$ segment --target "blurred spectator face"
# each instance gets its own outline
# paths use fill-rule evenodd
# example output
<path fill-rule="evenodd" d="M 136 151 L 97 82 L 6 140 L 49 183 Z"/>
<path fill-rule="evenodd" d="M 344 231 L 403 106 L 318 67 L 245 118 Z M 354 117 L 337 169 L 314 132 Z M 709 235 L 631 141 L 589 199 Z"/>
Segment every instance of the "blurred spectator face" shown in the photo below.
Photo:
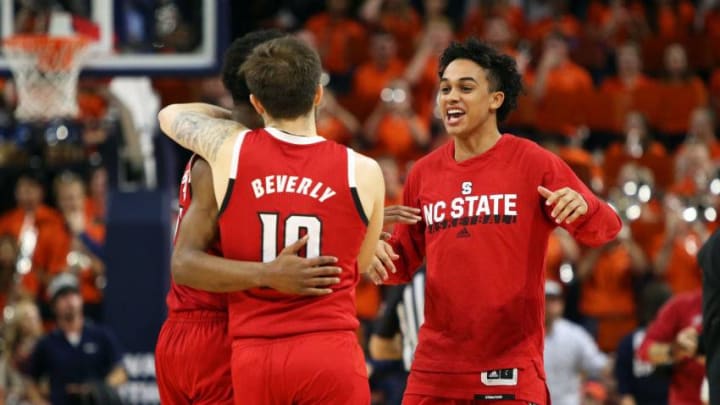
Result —
<path fill-rule="evenodd" d="M 618 74 L 621 76 L 631 76 L 640 73 L 641 69 L 641 59 L 637 47 L 628 44 L 623 46 L 618 49 L 617 60 Z"/>
<path fill-rule="evenodd" d="M 38 308 L 33 302 L 24 301 L 16 305 L 15 311 L 15 315 L 17 318 L 18 325 L 21 335 L 26 336 L 36 336 L 42 334 L 42 324 Z"/>
<path fill-rule="evenodd" d="M 58 320 L 72 321 L 82 315 L 82 307 L 83 303 L 80 294 L 77 292 L 66 292 L 57 297 L 56 298 L 53 307 Z"/>
<path fill-rule="evenodd" d="M 84 186 L 80 181 L 73 180 L 71 181 L 65 181 L 58 183 L 57 198 L 58 207 L 63 213 L 72 212 L 78 212 L 84 210 L 85 195 Z"/>
<path fill-rule="evenodd" d="M 696 140 L 707 143 L 715 139 L 714 121 L 712 112 L 706 108 L 698 108 L 692 113 L 689 132 L 692 137 L 696 138 Z"/>
<path fill-rule="evenodd" d="M 683 75 L 687 69 L 687 59 L 685 50 L 681 44 L 674 44 L 667 47 L 665 51 L 664 57 L 665 69 L 671 76 L 675 77 Z"/>
<path fill-rule="evenodd" d="M 403 10 L 411 6 L 410 5 L 408 1 L 409 0 L 385 0 L 384 4 L 387 9 L 390 10 Z"/>
<path fill-rule="evenodd" d="M 390 157 L 382 157 L 377 160 L 380 166 L 385 182 L 386 194 L 391 197 L 397 195 L 402 186 L 400 180 L 398 164 L 394 158 Z"/>
<path fill-rule="evenodd" d="M 447 22 L 443 21 L 436 21 L 432 22 L 428 25 L 429 39 L 432 41 L 434 50 L 438 53 L 440 53 L 449 46 L 453 38 L 453 34 L 451 26 Z"/>
<path fill-rule="evenodd" d="M 297 38 L 316 51 L 318 49 L 317 45 L 317 41 L 314 35 L 311 31 L 304 29 L 298 31 L 293 35 Z"/>
<path fill-rule="evenodd" d="M 486 21 L 485 25 L 484 40 L 496 48 L 502 50 L 508 46 L 512 40 L 512 33 L 506 20 L 499 17 L 493 17 Z"/>
<path fill-rule="evenodd" d="M 550 34 L 546 39 L 544 45 L 544 52 L 547 54 L 552 54 L 556 59 L 558 64 L 566 60 L 568 56 L 568 46 L 564 38 L 557 34 Z"/>
<path fill-rule="evenodd" d="M 435 16 L 440 15 L 444 13 L 447 6 L 447 0 L 425 0 L 424 3 L 425 14 L 428 16 Z"/>
<path fill-rule="evenodd" d="M 18 252 L 17 244 L 12 236 L 7 235 L 0 237 L 0 269 L 14 269 L 17 258 Z"/>
<path fill-rule="evenodd" d="M 389 63 L 392 59 L 396 57 L 397 47 L 394 38 L 388 33 L 375 33 L 372 38 L 370 50 L 371 59 L 377 64 L 382 65 Z"/>
<path fill-rule="evenodd" d="M 349 4 L 348 0 L 327 0 L 326 7 L 329 13 L 333 15 L 345 15 L 348 8 Z"/>
<path fill-rule="evenodd" d="M 103 167 L 98 167 L 93 173 L 90 179 L 89 185 L 89 189 L 90 195 L 96 198 L 105 198 L 107 191 L 107 187 L 108 177 L 107 170 Z"/>
<path fill-rule="evenodd" d="M 648 130 L 646 121 L 643 115 L 636 111 L 632 111 L 627 114 L 625 120 L 625 132 L 626 136 L 630 134 L 637 134 L 641 139 L 645 139 L 648 134 Z"/>
<path fill-rule="evenodd" d="M 34 180 L 26 178 L 20 178 L 17 183 L 15 195 L 18 207 L 19 207 L 28 212 L 33 211 L 42 203 L 43 197 L 43 189 L 41 185 Z"/>

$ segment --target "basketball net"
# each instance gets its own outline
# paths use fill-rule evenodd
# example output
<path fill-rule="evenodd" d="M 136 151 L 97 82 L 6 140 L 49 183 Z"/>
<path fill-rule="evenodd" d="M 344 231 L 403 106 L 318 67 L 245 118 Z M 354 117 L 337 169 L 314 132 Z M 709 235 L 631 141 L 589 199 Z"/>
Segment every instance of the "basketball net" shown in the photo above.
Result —
<path fill-rule="evenodd" d="M 76 35 L 72 30 L 72 17 L 66 13 L 53 13 L 48 34 L 32 35 L 16 35 L 9 37 L 2 43 L 3 51 L 13 75 L 18 95 L 18 105 L 15 111 L 15 117 L 19 120 L 30 121 L 57 118 L 72 118 L 78 115 L 77 95 L 78 76 L 91 41 L 83 36 Z"/>

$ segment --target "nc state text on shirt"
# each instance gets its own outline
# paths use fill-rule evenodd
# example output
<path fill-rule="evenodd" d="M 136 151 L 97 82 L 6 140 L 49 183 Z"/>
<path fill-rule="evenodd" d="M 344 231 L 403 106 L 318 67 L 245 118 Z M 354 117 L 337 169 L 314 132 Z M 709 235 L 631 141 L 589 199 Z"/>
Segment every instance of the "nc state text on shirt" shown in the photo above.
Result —
<path fill-rule="evenodd" d="M 488 195 L 473 195 L 454 198 L 449 204 L 444 201 L 439 201 L 422 205 L 425 221 L 427 225 L 432 225 L 439 222 L 445 221 L 447 215 L 454 219 L 483 215 L 494 215 L 517 216 L 517 194 L 490 194 Z"/>

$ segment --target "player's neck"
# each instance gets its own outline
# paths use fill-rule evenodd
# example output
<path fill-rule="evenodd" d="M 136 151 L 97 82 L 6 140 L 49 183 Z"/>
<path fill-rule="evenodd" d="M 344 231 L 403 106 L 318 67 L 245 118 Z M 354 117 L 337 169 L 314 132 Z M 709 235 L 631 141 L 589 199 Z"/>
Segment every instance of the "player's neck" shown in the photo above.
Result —
<path fill-rule="evenodd" d="M 314 115 L 310 115 L 288 120 L 273 119 L 268 117 L 266 120 L 266 126 L 272 127 L 295 136 L 317 136 L 317 130 L 315 122 Z"/>
<path fill-rule="evenodd" d="M 481 129 L 479 131 L 465 137 L 457 136 L 454 138 L 455 146 L 454 158 L 458 163 L 464 161 L 484 153 L 493 147 L 500 139 L 501 135 L 496 127 L 488 131 Z"/>

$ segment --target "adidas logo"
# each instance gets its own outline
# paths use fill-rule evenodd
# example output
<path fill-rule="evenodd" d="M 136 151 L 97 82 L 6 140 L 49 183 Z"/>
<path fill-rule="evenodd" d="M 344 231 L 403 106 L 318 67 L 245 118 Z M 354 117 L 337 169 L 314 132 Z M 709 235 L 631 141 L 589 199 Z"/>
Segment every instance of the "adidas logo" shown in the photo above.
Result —
<path fill-rule="evenodd" d="M 497 371 L 493 371 L 487 376 L 490 378 L 498 378 L 499 376 L 499 375 Z"/>
<path fill-rule="evenodd" d="M 468 230 L 466 227 L 463 227 L 456 235 L 457 238 L 466 238 L 471 236 L 470 232 Z"/>

